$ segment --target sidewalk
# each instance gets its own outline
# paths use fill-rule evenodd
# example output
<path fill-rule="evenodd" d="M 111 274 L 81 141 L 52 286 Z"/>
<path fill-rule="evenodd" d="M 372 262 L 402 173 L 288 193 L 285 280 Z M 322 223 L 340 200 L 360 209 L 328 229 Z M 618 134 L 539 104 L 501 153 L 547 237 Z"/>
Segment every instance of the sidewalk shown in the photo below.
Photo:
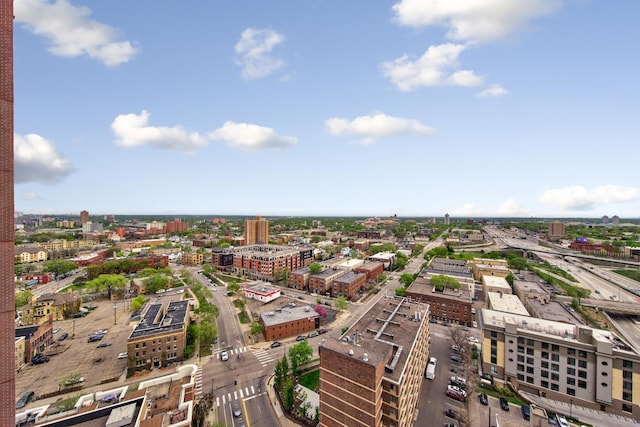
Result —
<path fill-rule="evenodd" d="M 534 394 L 524 392 L 520 392 L 527 400 L 534 403 L 539 406 L 566 416 L 574 418 L 584 423 L 588 423 L 594 426 L 620 427 L 633 426 L 638 426 L 638 422 L 632 418 L 621 416 L 576 405 L 540 397 Z"/>
<path fill-rule="evenodd" d="M 285 416 L 277 398 L 273 384 L 273 375 L 267 381 L 266 386 L 266 390 L 270 401 L 276 416 L 278 419 L 280 427 L 299 427 L 299 424 L 292 421 Z"/>

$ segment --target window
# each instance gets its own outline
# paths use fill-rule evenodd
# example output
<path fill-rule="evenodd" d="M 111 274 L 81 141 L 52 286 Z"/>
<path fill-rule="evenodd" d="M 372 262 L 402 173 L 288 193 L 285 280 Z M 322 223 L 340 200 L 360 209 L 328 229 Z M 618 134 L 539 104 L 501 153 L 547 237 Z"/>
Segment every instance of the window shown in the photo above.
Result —
<path fill-rule="evenodd" d="M 604 382 L 603 383 L 602 381 L 601 386 L 606 388 L 607 386 L 608 388 L 608 383 Z"/>
<path fill-rule="evenodd" d="M 549 353 L 544 351 L 541 353 L 541 357 L 544 359 L 548 359 L 549 357 Z"/>
<path fill-rule="evenodd" d="M 574 356 L 576 354 L 576 350 L 572 348 L 568 348 L 567 350 L 567 354 L 570 355 Z"/>
<path fill-rule="evenodd" d="M 522 364 L 518 364 L 517 366 L 517 370 L 520 371 L 524 371 L 524 365 Z"/>
<path fill-rule="evenodd" d="M 552 351 L 555 352 L 559 352 L 559 345 L 555 344 L 553 344 L 552 347 Z"/>
<path fill-rule="evenodd" d="M 559 385 L 554 383 L 551 383 L 551 390 L 555 391 L 559 391 Z"/>
<path fill-rule="evenodd" d="M 559 365 L 554 363 L 551 364 L 551 369 L 554 371 L 559 371 Z"/>
<path fill-rule="evenodd" d="M 632 369 L 633 367 L 633 362 L 628 360 L 623 360 L 623 367 L 626 368 Z"/>
<path fill-rule="evenodd" d="M 582 358 L 587 358 L 587 355 L 586 351 L 583 350 L 579 350 L 578 352 L 578 356 Z"/>
<path fill-rule="evenodd" d="M 632 382 L 628 381 L 623 381 L 623 389 L 626 390 L 632 391 Z"/>
<path fill-rule="evenodd" d="M 534 373 L 534 367 L 530 366 L 527 366 L 526 371 L 527 373 L 532 374 Z"/>
<path fill-rule="evenodd" d="M 519 354 L 520 353 L 524 353 L 524 347 L 522 346 L 518 346 L 517 350 Z"/>
<path fill-rule="evenodd" d="M 517 374 L 517 379 L 520 381 L 524 381 L 524 375 L 522 374 Z"/>
<path fill-rule="evenodd" d="M 545 388 L 549 388 L 549 382 L 547 381 L 543 381 L 545 380 L 541 381 L 541 386 Z"/>
<path fill-rule="evenodd" d="M 549 372 L 545 370 L 542 370 L 541 372 L 541 376 L 544 378 L 549 378 Z"/>
<path fill-rule="evenodd" d="M 513 344 L 515 342 L 511 339 L 509 339 L 508 342 L 509 344 Z"/>
<path fill-rule="evenodd" d="M 518 362 L 524 363 L 524 356 L 522 355 L 518 355 L 517 358 Z"/>
<path fill-rule="evenodd" d="M 527 357 L 527 364 L 534 364 L 535 362 L 534 358 L 532 357 Z"/>
<path fill-rule="evenodd" d="M 633 376 L 632 372 L 628 371 L 623 371 L 623 378 L 628 379 L 632 379 L 632 374 Z"/>
<path fill-rule="evenodd" d="M 567 370 L 567 375 L 575 375 L 576 371 L 576 369 L 574 368 L 568 367 Z"/>
<path fill-rule="evenodd" d="M 534 346 L 534 341 L 531 339 L 527 339 L 526 341 L 526 345 L 529 346 Z"/>
<path fill-rule="evenodd" d="M 518 337 L 517 342 L 518 340 L 518 344 L 524 344 L 525 340 L 523 337 Z"/>
<path fill-rule="evenodd" d="M 579 370 L 578 372 L 578 376 L 581 378 L 585 378 L 586 380 L 587 376 L 587 372 L 582 370 Z"/>
<path fill-rule="evenodd" d="M 548 369 L 549 367 L 549 362 L 546 361 L 542 361 L 541 363 L 541 367 L 545 369 Z"/>
<path fill-rule="evenodd" d="M 530 355 L 534 355 L 534 349 L 532 348 L 527 348 L 527 354 Z"/>
<path fill-rule="evenodd" d="M 558 362 L 559 360 L 559 354 L 552 354 L 551 357 L 552 361 Z"/>
<path fill-rule="evenodd" d="M 586 370 L 587 366 L 587 361 L 585 360 L 579 360 L 578 362 L 578 366 L 581 368 L 585 368 Z"/>
<path fill-rule="evenodd" d="M 576 379 L 571 377 L 570 377 L 568 378 L 567 379 L 567 384 L 569 385 L 573 385 L 574 387 L 576 383 Z"/>
<path fill-rule="evenodd" d="M 587 384 L 586 381 L 580 380 L 578 382 L 578 387 L 585 389 L 587 388 Z"/>
<path fill-rule="evenodd" d="M 608 362 L 607 361 L 603 361 L 600 363 L 604 366 L 608 366 Z"/>
<path fill-rule="evenodd" d="M 627 401 L 632 402 L 632 393 L 625 391 L 624 390 L 622 396 L 623 400 Z"/>
<path fill-rule="evenodd" d="M 526 382 L 532 384 L 534 383 L 534 378 L 531 376 L 527 376 L 526 378 Z"/>
<path fill-rule="evenodd" d="M 567 360 L 567 364 L 570 365 L 575 366 L 576 364 L 576 359 L 574 358 L 568 358 Z"/>
<path fill-rule="evenodd" d="M 571 396 L 575 396 L 576 394 L 575 389 L 573 388 L 567 388 L 566 390 L 566 394 L 570 395 Z"/>
<path fill-rule="evenodd" d="M 607 377 L 608 375 L 608 373 L 606 372 L 601 372 L 601 374 L 603 377 Z"/>
<path fill-rule="evenodd" d="M 559 374 L 556 373 L 552 373 L 551 376 L 551 380 L 554 381 L 559 381 Z"/>
<path fill-rule="evenodd" d="M 495 331 L 491 331 L 491 337 L 493 338 L 497 338 L 497 332 Z"/>
<path fill-rule="evenodd" d="M 545 342 L 542 342 L 541 344 L 541 348 L 544 349 L 549 349 L 549 344 Z"/>

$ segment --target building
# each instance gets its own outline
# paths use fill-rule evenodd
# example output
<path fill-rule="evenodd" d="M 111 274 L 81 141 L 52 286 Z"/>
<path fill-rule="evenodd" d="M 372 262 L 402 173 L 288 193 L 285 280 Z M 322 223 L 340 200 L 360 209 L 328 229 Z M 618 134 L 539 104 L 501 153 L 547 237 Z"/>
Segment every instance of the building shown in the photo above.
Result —
<path fill-rule="evenodd" d="M 489 277 L 493 276 L 501 278 L 506 278 L 511 272 L 507 265 L 477 263 L 473 263 L 472 266 L 473 276 L 476 281 L 482 281 L 484 275 Z"/>
<path fill-rule="evenodd" d="M 366 274 L 367 278 L 367 281 L 376 281 L 379 276 L 383 273 L 384 269 L 384 265 L 380 262 L 364 262 L 353 269 L 353 271 Z"/>
<path fill-rule="evenodd" d="M 448 213 L 446 215 L 445 213 L 444 219 L 444 223 L 445 225 L 449 225 L 450 223 L 450 217 Z"/>
<path fill-rule="evenodd" d="M 430 284 L 430 279 L 423 277 L 419 277 L 406 289 L 406 296 L 412 300 L 428 304 L 430 308 L 430 313 L 433 318 L 470 326 L 473 320 L 473 315 L 472 311 L 473 303 L 472 297 L 467 286 L 463 286 L 459 289 L 448 288 L 446 287 L 440 291 Z"/>
<path fill-rule="evenodd" d="M 80 213 L 80 222 L 81 224 L 85 224 L 89 222 L 89 212 L 85 210 L 82 210 Z"/>
<path fill-rule="evenodd" d="M 322 294 L 330 294 L 332 290 L 333 281 L 346 273 L 345 270 L 336 267 L 332 268 L 327 268 L 320 272 L 309 276 L 308 285 L 311 293 Z"/>
<path fill-rule="evenodd" d="M 352 300 L 358 298 L 360 291 L 366 287 L 367 275 L 364 273 L 358 273 L 354 271 L 350 271 L 336 278 L 331 285 L 331 292 L 333 296 L 343 296 Z"/>
<path fill-rule="evenodd" d="M 269 225 L 268 220 L 263 219 L 261 216 L 257 216 L 253 219 L 249 219 L 245 220 L 244 233 L 244 244 L 246 245 L 265 244 L 269 243 Z"/>
<path fill-rule="evenodd" d="M 488 292 L 486 295 L 487 304 L 489 309 L 497 311 L 525 316 L 530 316 L 526 308 L 517 295 L 509 294 L 501 292 Z"/>
<path fill-rule="evenodd" d="M 55 321 L 61 321 L 80 311 L 82 300 L 81 293 L 65 292 L 60 293 L 49 293 L 33 299 L 32 303 L 22 309 L 22 321 L 23 325 L 34 325 L 48 322 L 50 318 Z"/>
<path fill-rule="evenodd" d="M 380 252 L 373 255 L 367 257 L 367 260 L 372 261 L 379 262 L 383 264 L 385 269 L 391 269 L 392 266 L 395 265 L 396 258 L 396 254 L 391 252 Z"/>
<path fill-rule="evenodd" d="M 374 427 L 383 426 L 409 427 L 414 425 L 416 406 L 419 397 L 429 355 L 429 306 L 399 298 L 381 298 L 370 310 L 366 312 L 340 337 L 328 338 L 319 345 L 320 365 L 320 407 L 319 412 L 320 426 Z"/>
<path fill-rule="evenodd" d="M 24 337 L 25 341 L 25 347 L 24 356 L 26 362 L 30 362 L 32 357 L 39 353 L 43 353 L 47 348 L 53 344 L 53 322 L 51 318 L 45 323 L 36 325 L 26 326 L 15 328 L 15 338 Z"/>
<path fill-rule="evenodd" d="M 48 259 L 48 255 L 46 250 L 33 246 L 25 246 L 21 247 L 16 247 L 14 250 L 14 263 L 18 264 L 23 263 L 30 263 L 43 262 Z"/>
<path fill-rule="evenodd" d="M 313 261 L 313 248 L 298 248 L 286 246 L 272 245 L 252 245 L 248 246 L 235 247 L 222 250 L 214 250 L 214 255 L 212 259 L 214 267 L 226 270 L 249 278 L 269 281 L 273 280 L 275 274 L 281 271 L 292 271 L 310 265 Z M 215 261 L 228 263 L 231 259 L 233 266 L 216 264 Z"/>
<path fill-rule="evenodd" d="M 487 275 L 485 273 L 481 278 L 484 294 L 486 295 L 491 292 L 496 293 L 510 294 L 513 292 L 511 287 L 504 277 Z"/>
<path fill-rule="evenodd" d="M 498 312 L 492 310 L 482 309 L 483 325 L 482 361 L 483 371 L 507 382 L 512 388 L 555 400 L 636 418 L 640 417 L 640 382 L 636 380 L 640 375 L 640 355 L 611 331 L 596 329 L 585 326 Z"/>
<path fill-rule="evenodd" d="M 179 218 L 175 218 L 175 220 L 174 221 L 170 221 L 166 223 L 165 228 L 166 233 L 173 233 L 183 231 L 188 229 L 188 222 L 184 221 L 183 221 Z"/>
<path fill-rule="evenodd" d="M 183 265 L 192 266 L 199 266 L 203 264 L 204 259 L 204 255 L 201 253 L 195 253 L 191 252 L 193 253 L 182 253 L 181 260 L 181 261 Z"/>
<path fill-rule="evenodd" d="M 166 301 L 158 303 L 148 303 L 141 314 L 141 319 L 131 333 L 127 341 L 128 367 L 129 372 L 140 370 L 162 367 L 169 363 L 182 361 L 186 340 L 186 335 L 190 317 L 190 301 Z"/>
<path fill-rule="evenodd" d="M 233 269 L 233 265 L 234 255 L 226 249 L 218 247 L 214 247 L 212 250 L 212 265 L 220 270 L 225 271 Z"/>
<path fill-rule="evenodd" d="M 281 296 L 281 290 L 272 286 L 266 282 L 260 281 L 253 281 L 243 285 L 246 298 L 252 299 L 266 303 L 270 302 L 276 299 Z"/>
<path fill-rule="evenodd" d="M 549 240 L 557 240 L 565 236 L 565 224 L 559 221 L 555 221 L 548 224 L 547 235 Z"/>
<path fill-rule="evenodd" d="M 287 287 L 292 288 L 303 291 L 308 291 L 309 278 L 311 274 L 309 267 L 304 267 L 290 272 L 288 276 Z"/>
<path fill-rule="evenodd" d="M 261 313 L 259 320 L 264 329 L 263 332 L 266 341 L 282 339 L 292 336 L 304 334 L 320 327 L 320 316 L 313 308 L 307 305 L 299 306 L 295 306 L 295 303 L 290 303 L 285 306 L 268 312 Z"/>
<path fill-rule="evenodd" d="M 16 372 L 21 371 L 25 366 L 26 342 L 24 336 L 15 337 L 15 366 Z"/>
<path fill-rule="evenodd" d="M 620 224 L 620 220 L 619 216 L 615 215 L 612 218 L 612 224 L 616 226 L 618 226 Z"/>

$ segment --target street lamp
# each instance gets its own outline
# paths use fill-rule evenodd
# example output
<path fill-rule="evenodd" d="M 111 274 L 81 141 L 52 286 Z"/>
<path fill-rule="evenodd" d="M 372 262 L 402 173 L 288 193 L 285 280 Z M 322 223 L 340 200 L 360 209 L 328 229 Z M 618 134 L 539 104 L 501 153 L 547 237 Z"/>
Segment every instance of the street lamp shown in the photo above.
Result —
<path fill-rule="evenodd" d="M 115 302 L 113 306 L 114 310 L 114 325 L 118 324 L 117 323 L 116 315 L 117 311 L 117 305 Z"/>
<path fill-rule="evenodd" d="M 573 399 L 570 399 L 570 418 L 573 419 L 572 414 Z"/>

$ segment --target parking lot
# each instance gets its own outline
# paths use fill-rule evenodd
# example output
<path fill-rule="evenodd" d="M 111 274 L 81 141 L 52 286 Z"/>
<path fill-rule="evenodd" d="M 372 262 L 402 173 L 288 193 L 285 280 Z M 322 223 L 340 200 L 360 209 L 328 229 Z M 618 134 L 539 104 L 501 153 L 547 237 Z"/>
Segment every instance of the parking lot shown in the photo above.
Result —
<path fill-rule="evenodd" d="M 44 351 L 50 358 L 49 362 L 36 365 L 29 364 L 16 375 L 16 401 L 28 390 L 34 390 L 36 397 L 50 394 L 67 389 L 64 385 L 65 380 L 75 374 L 85 378 L 82 387 L 94 386 L 101 383 L 116 380 L 125 373 L 127 360 L 118 358 L 119 352 L 126 352 L 126 343 L 132 327 L 128 325 L 130 314 L 127 302 L 103 300 L 84 305 L 95 308 L 84 317 L 54 322 L 53 328 L 61 328 L 54 336 L 55 344 Z M 108 330 L 103 339 L 92 343 L 87 342 L 90 335 L 99 330 Z M 69 337 L 62 341 L 57 340 L 63 333 L 67 333 Z M 101 348 L 96 347 L 105 341 L 112 345 Z"/>

